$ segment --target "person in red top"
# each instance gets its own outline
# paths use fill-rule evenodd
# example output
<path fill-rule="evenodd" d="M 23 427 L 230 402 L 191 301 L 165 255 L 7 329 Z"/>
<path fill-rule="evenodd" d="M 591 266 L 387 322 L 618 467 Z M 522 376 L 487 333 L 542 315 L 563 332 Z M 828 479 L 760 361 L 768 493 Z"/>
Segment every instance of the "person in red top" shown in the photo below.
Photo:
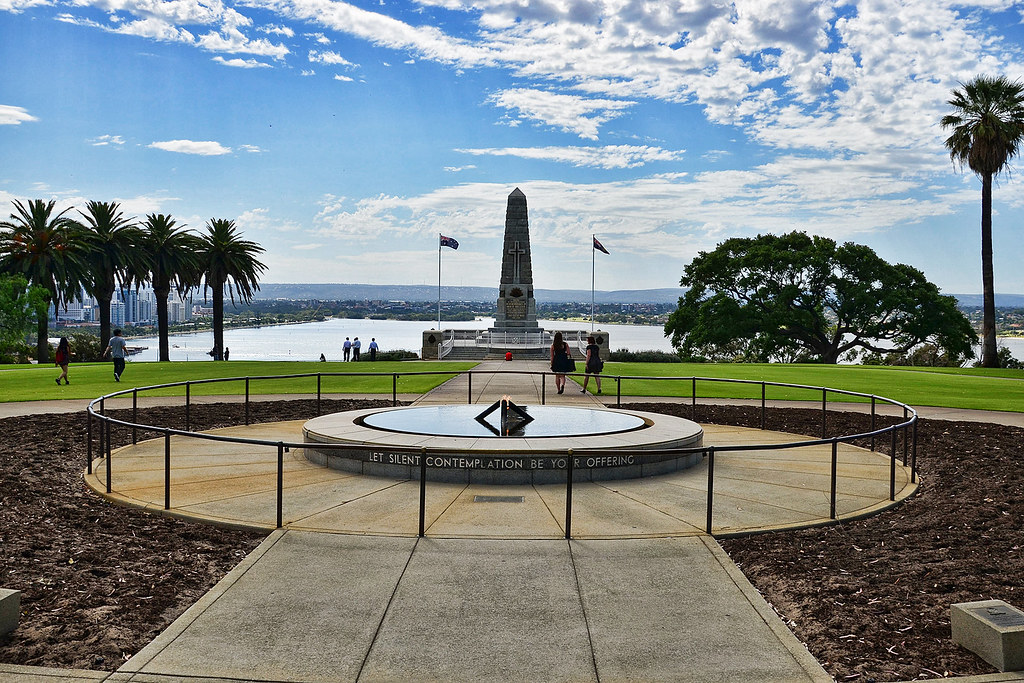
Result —
<path fill-rule="evenodd" d="M 65 385 L 69 384 L 68 375 L 68 369 L 70 358 L 69 344 L 66 337 L 61 337 L 55 353 L 55 365 L 62 369 L 62 374 L 55 379 L 57 385 L 61 385 L 61 379 L 63 379 Z"/>

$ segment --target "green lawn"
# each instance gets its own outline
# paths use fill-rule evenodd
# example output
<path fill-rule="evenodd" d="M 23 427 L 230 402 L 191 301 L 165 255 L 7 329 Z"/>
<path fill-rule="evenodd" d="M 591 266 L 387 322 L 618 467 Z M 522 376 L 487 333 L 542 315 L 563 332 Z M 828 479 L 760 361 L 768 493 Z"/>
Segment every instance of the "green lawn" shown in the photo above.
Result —
<path fill-rule="evenodd" d="M 735 364 L 672 364 L 606 363 L 605 374 L 629 377 L 659 377 L 666 376 L 748 380 L 759 384 L 748 386 L 698 380 L 696 394 L 700 397 L 761 398 L 760 382 L 774 382 L 840 389 L 887 397 L 912 405 L 953 407 L 1024 412 L 1024 371 L 963 368 L 923 368 L 847 365 Z M 692 382 L 633 379 L 622 379 L 622 395 L 647 396 L 691 396 Z M 821 401 L 821 391 L 769 387 L 765 391 L 769 399 Z M 605 393 L 615 392 L 615 381 L 606 384 Z M 854 400 L 830 393 L 829 400 Z"/>
<path fill-rule="evenodd" d="M 603 394 L 614 397 L 616 389 L 615 375 L 623 376 L 621 393 L 625 396 L 691 396 L 692 382 L 629 378 L 634 377 L 688 377 L 749 380 L 758 384 L 748 385 L 697 380 L 697 392 L 699 397 L 761 398 L 760 382 L 775 382 L 841 389 L 897 399 L 910 405 L 956 407 L 1024 412 L 1024 371 L 951 368 L 916 368 L 873 366 L 840 366 L 763 364 L 674 364 L 606 363 Z M 392 377 L 364 377 L 353 374 L 362 372 L 399 373 L 398 393 L 424 393 L 450 378 L 450 374 L 416 376 L 409 373 L 436 371 L 448 373 L 471 369 L 474 363 L 436 362 L 321 363 L 240 361 L 224 363 L 203 362 L 129 363 L 120 384 L 113 381 L 111 363 L 71 365 L 71 385 L 57 387 L 53 381 L 60 371 L 52 366 L 0 366 L 0 401 L 16 401 L 93 398 L 118 390 L 180 381 L 227 377 L 252 377 L 318 373 L 339 373 L 343 376 L 322 376 L 321 391 L 326 394 L 391 394 Z M 251 394 L 302 393 L 315 395 L 316 377 L 250 381 Z M 767 398 L 821 402 L 821 391 L 767 387 Z M 238 394 L 245 391 L 242 381 L 193 385 L 190 391 L 195 395 Z M 158 395 L 183 395 L 184 388 L 150 393 Z M 829 401 L 850 400 L 840 395 L 829 394 Z"/>
<path fill-rule="evenodd" d="M 223 377 L 255 377 L 321 373 L 321 391 L 326 394 L 391 394 L 393 377 L 363 377 L 355 373 L 400 373 L 397 383 L 398 393 L 423 393 L 451 378 L 451 374 L 408 376 L 409 372 L 455 372 L 470 369 L 474 363 L 438 362 L 408 362 L 340 363 L 239 361 L 222 363 L 208 362 L 128 363 L 120 383 L 114 381 L 111 362 L 72 364 L 69 371 L 70 384 L 58 386 L 53 381 L 61 372 L 55 366 L 0 365 L 0 402 L 60 399 L 90 399 L 119 390 L 177 382 L 194 381 Z M 281 394 L 304 393 L 316 395 L 317 377 L 250 380 L 250 394 Z M 195 395 L 243 394 L 244 381 L 194 384 L 189 391 Z M 184 395 L 184 387 L 146 392 L 146 395 Z M 327 376 L 337 372 L 342 376 Z"/>

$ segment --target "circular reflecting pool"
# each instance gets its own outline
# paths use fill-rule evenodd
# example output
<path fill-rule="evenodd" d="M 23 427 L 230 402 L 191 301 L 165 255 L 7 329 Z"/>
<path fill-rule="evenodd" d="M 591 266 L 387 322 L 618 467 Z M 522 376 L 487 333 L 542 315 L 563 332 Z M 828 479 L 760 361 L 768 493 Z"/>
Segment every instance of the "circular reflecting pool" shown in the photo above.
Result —
<path fill-rule="evenodd" d="M 455 437 L 488 437 L 499 438 L 591 436 L 625 432 L 647 427 L 647 421 L 633 414 L 586 408 L 551 406 L 520 406 L 533 420 L 522 424 L 507 437 L 500 436 L 500 417 L 498 409 L 478 421 L 477 417 L 482 411 L 481 405 L 438 405 L 381 411 L 365 415 L 357 421 L 367 427 L 394 432 Z"/>

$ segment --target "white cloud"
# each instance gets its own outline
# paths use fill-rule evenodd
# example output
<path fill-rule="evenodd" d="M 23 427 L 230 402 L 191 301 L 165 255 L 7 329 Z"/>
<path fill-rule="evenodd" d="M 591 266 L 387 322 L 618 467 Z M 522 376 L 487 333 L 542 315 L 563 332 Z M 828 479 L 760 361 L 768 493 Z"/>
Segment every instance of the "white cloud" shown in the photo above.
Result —
<path fill-rule="evenodd" d="M 683 152 L 666 150 L 656 147 L 642 146 L 614 145 L 599 147 L 559 147 L 513 148 L 458 149 L 454 151 L 480 156 L 510 156 L 527 159 L 542 160 L 571 164 L 578 167 L 591 167 L 607 169 L 636 168 L 655 161 L 675 161 L 682 158 Z"/>
<path fill-rule="evenodd" d="M 121 146 L 125 144 L 123 137 L 116 135 L 103 135 L 88 141 L 94 146 L 101 146 L 116 145 Z"/>
<path fill-rule="evenodd" d="M 17 14 L 29 8 L 40 6 L 48 6 L 54 4 L 48 0 L 0 0 L 0 11 L 10 12 Z"/>
<path fill-rule="evenodd" d="M 215 56 L 212 61 L 231 67 L 248 69 L 255 68 L 272 68 L 270 64 L 262 63 L 255 59 L 244 59 L 238 58 L 230 59 L 226 59 L 220 56 Z"/>
<path fill-rule="evenodd" d="M 588 98 L 575 95 L 567 95 L 533 89 L 518 88 L 501 91 L 489 99 L 499 107 L 515 110 L 524 118 L 545 123 L 588 139 L 597 139 L 599 126 L 620 114 L 621 110 L 634 106 L 635 102 L 627 101 Z"/>
<path fill-rule="evenodd" d="M 232 150 L 214 141 L 169 140 L 150 143 L 149 147 L 166 151 L 187 154 L 205 156 L 217 156 L 230 154 Z"/>
<path fill-rule="evenodd" d="M 308 54 L 308 60 L 313 63 L 319 63 L 333 65 L 356 66 L 336 52 L 330 51 L 319 52 L 311 49 Z"/>
<path fill-rule="evenodd" d="M 25 108 L 9 105 L 0 105 L 0 125 L 19 125 L 25 122 L 38 121 L 38 119 L 30 114 Z"/>
<path fill-rule="evenodd" d="M 344 82 L 354 82 L 354 79 L 350 77 L 338 74 L 335 74 L 333 77 L 334 80 Z"/>
<path fill-rule="evenodd" d="M 263 151 L 260 147 L 255 145 L 244 144 L 238 146 L 238 150 L 253 153 L 260 153 Z"/>
<path fill-rule="evenodd" d="M 271 25 L 258 28 L 259 31 L 270 34 L 280 35 L 289 38 L 294 37 L 295 33 L 293 29 L 287 26 L 281 25 Z"/>

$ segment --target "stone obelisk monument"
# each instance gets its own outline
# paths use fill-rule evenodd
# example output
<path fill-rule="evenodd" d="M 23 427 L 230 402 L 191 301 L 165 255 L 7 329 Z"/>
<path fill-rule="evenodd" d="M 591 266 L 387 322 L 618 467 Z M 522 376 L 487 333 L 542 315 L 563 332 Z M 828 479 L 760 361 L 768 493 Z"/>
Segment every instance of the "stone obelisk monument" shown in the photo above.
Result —
<path fill-rule="evenodd" d="M 533 286 L 529 226 L 526 195 L 517 187 L 508 197 L 507 203 L 501 273 L 495 323 L 492 332 L 518 332 L 539 330 Z"/>

